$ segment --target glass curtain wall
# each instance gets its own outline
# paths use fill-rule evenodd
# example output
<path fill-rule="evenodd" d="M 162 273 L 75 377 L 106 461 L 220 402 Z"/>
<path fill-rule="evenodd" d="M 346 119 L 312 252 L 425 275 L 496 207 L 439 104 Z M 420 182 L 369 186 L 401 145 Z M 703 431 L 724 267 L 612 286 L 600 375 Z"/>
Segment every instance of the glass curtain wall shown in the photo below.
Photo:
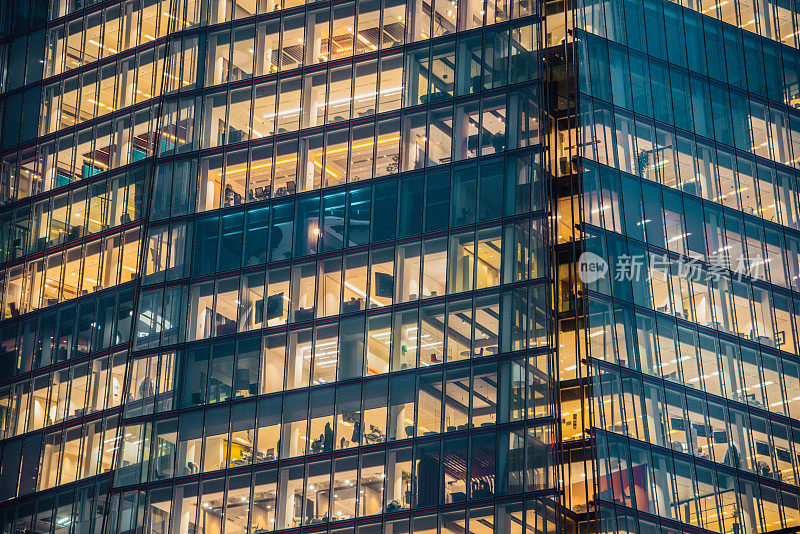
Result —
<path fill-rule="evenodd" d="M 562 403 L 562 432 L 573 432 L 575 416 L 587 420 L 594 449 L 576 447 L 569 462 L 569 488 L 574 510 L 581 513 L 584 494 L 595 500 L 589 516 L 602 532 L 698 529 L 726 533 L 760 533 L 800 525 L 798 369 L 798 197 L 796 123 L 797 42 L 791 30 L 797 16 L 773 4 L 658 1 L 632 2 L 575 2 L 574 90 L 577 95 L 576 122 L 571 134 L 581 168 L 559 198 L 559 239 L 585 255 L 582 262 L 576 254 L 559 264 L 560 307 L 584 323 L 575 350 L 560 353 L 562 363 L 584 390 L 571 401 L 575 415 Z M 609 269 L 600 276 L 587 275 L 595 257 L 603 260 Z M 578 218 L 578 237 L 569 230 Z"/>
<path fill-rule="evenodd" d="M 554 533 L 562 523 L 557 377 L 553 338 L 548 88 L 543 65 L 554 36 L 545 31 L 552 9 L 530 0 L 336 0 L 321 2 L 257 0 L 23 0 L 0 16 L 0 532 L 234 534 L 271 532 L 396 533 Z"/>

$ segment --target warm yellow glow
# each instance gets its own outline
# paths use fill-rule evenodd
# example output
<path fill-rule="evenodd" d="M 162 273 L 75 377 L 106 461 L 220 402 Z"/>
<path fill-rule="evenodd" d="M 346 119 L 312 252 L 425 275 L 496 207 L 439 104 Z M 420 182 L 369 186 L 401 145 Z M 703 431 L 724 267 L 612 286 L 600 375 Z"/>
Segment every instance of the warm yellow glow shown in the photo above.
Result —
<path fill-rule="evenodd" d="M 242 173 L 247 171 L 247 166 L 246 164 L 239 167 L 228 169 L 225 171 L 219 171 L 216 176 L 219 177 Z M 312 156 L 315 160 L 324 154 L 329 155 L 348 151 L 347 146 L 337 148 L 319 152 Z M 377 142 L 378 145 L 400 140 L 400 135 L 379 139 Z M 273 163 L 270 161 L 250 166 L 251 171 L 270 167 Z M 352 149 L 357 149 L 370 147 L 374 145 L 376 141 L 367 141 L 354 146 L 353 144 Z M 277 165 L 294 162 L 298 160 L 297 156 L 281 160 L 274 162 Z M 325 171 L 337 178 L 340 177 L 329 169 Z M 314 164 L 320 167 L 322 166 L 317 161 L 313 161 Z"/>
<path fill-rule="evenodd" d="M 323 168 L 322 164 L 320 162 L 316 161 L 316 158 L 320 156 L 322 154 L 321 152 L 314 156 L 313 165 L 321 169 Z M 330 174 L 335 178 L 339 178 L 339 177 L 336 173 L 331 170 L 326 168 L 325 171 L 326 172 Z"/>
<path fill-rule="evenodd" d="M 84 156 L 84 161 L 90 163 L 94 164 L 103 168 L 103 169 L 107 169 L 108 165 L 87 156 Z"/>
<path fill-rule="evenodd" d="M 364 37 L 359 33 L 357 35 L 356 33 L 356 38 L 361 42 L 373 50 L 378 50 L 378 47 L 372 43 L 366 38 Z"/>
<path fill-rule="evenodd" d="M 725 1 L 719 2 L 700 12 L 704 14 L 711 10 L 725 5 L 728 4 L 728 0 L 723 0 Z"/>

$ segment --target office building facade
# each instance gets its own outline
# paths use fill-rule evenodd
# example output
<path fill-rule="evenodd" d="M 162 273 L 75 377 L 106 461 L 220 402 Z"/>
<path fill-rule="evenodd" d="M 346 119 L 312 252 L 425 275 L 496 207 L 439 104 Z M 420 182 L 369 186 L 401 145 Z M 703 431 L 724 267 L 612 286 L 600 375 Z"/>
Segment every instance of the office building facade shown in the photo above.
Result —
<path fill-rule="evenodd" d="M 32 0 L 3 5 L 0 44 L 0 302 L 0 533 L 250 533 L 273 532 L 393 533 L 676 532 L 757 533 L 800 525 L 800 245 L 797 168 L 800 163 L 800 33 L 794 4 L 743 2 L 455 0 L 110 0 Z"/>
<path fill-rule="evenodd" d="M 583 367 L 591 406 L 591 446 L 576 454 L 594 457 L 594 514 L 599 530 L 647 532 L 685 530 L 733 533 L 774 531 L 799 526 L 798 471 L 800 404 L 798 374 L 798 266 L 798 84 L 797 6 L 772 2 L 581 2 L 574 14 L 578 150 L 581 164 L 580 199 L 584 262 L 578 261 L 577 276 L 583 292 L 565 306 L 586 320 L 582 333 Z M 607 276 L 597 276 L 598 257 L 606 261 Z"/>
<path fill-rule="evenodd" d="M 414 532 L 547 529 L 556 524 L 557 453 L 549 321 L 549 270 L 542 95 L 542 7 L 526 0 L 499 4 L 381 0 L 319 2 L 255 0 L 80 2 L 9 4 L 5 12 L 2 213 L 2 450 L 0 532 L 16 532 Z"/>

